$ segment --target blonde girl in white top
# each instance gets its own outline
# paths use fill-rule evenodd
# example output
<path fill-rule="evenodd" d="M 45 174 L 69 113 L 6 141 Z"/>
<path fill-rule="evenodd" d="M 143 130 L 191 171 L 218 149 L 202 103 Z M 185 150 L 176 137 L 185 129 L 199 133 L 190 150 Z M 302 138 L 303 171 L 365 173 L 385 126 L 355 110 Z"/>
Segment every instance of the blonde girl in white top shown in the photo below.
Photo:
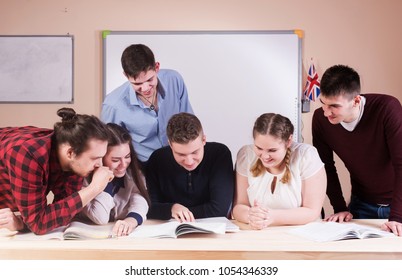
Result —
<path fill-rule="evenodd" d="M 83 208 L 81 214 L 97 224 L 105 224 L 109 222 L 115 222 L 113 229 L 113 233 L 117 236 L 122 236 L 130 234 L 134 229 L 145 221 L 149 206 L 149 197 L 145 186 L 144 177 L 140 170 L 135 151 L 132 144 L 131 137 L 127 130 L 117 124 L 107 123 L 110 133 L 107 152 L 103 159 L 103 164 L 111 169 L 114 175 L 114 179 L 106 186 L 105 190 Z"/>
<path fill-rule="evenodd" d="M 242 147 L 238 153 L 236 164 L 236 188 L 233 212 L 233 217 L 240 222 L 249 223 L 252 229 L 262 229 L 272 225 L 291 225 L 304 224 L 315 220 L 319 218 L 326 192 L 326 175 L 323 164 L 316 150 L 312 145 L 293 142 L 293 135 L 294 127 L 288 118 L 278 114 L 266 113 L 257 118 L 253 130 L 254 144 Z"/>

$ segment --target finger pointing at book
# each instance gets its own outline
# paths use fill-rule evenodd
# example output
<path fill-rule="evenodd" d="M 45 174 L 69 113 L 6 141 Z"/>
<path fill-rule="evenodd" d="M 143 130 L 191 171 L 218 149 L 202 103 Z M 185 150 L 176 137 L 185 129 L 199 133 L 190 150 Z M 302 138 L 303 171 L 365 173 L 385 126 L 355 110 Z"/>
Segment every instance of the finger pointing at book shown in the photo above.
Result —
<path fill-rule="evenodd" d="M 180 222 L 194 222 L 194 220 L 195 220 L 192 212 L 186 207 L 180 204 L 174 204 L 172 207 L 172 218 L 173 218 Z"/>
<path fill-rule="evenodd" d="M 402 236 L 402 223 L 400 223 L 393 221 L 388 221 L 381 225 L 381 229 L 385 231 L 391 232 L 396 235 L 398 236 Z"/>

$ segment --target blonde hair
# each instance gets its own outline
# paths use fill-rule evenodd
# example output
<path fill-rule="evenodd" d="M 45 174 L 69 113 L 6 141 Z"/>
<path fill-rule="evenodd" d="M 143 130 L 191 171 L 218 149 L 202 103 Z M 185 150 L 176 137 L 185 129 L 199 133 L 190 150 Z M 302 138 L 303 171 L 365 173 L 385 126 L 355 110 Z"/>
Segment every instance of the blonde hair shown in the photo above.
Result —
<path fill-rule="evenodd" d="M 293 133 L 295 128 L 289 119 L 279 114 L 270 113 L 266 113 L 258 117 L 254 124 L 253 131 L 253 137 L 255 138 L 257 134 L 262 135 L 270 135 L 284 141 L 288 141 Z M 291 151 L 288 147 L 284 160 L 285 164 L 285 172 L 283 176 L 280 181 L 285 184 L 289 183 L 291 179 L 290 164 L 290 159 Z M 254 165 L 250 169 L 252 176 L 256 177 L 261 175 L 265 172 L 265 168 L 260 159 L 258 159 Z"/>

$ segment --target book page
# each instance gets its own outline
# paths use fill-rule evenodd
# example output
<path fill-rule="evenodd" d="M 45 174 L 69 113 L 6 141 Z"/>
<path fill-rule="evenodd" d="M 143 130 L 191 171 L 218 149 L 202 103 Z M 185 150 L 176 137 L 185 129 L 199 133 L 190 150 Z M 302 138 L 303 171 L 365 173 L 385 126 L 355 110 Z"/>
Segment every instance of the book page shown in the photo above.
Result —
<path fill-rule="evenodd" d="M 6 228 L 0 228 L 0 239 L 9 238 L 13 236 L 19 232 L 17 231 L 12 231 Z"/>
<path fill-rule="evenodd" d="M 355 225 L 357 226 L 355 230 L 359 238 L 374 238 L 387 237 L 394 236 L 394 234 L 389 232 L 384 231 L 380 229 L 372 228 L 367 227 L 359 225 Z"/>
<path fill-rule="evenodd" d="M 177 226 L 176 233 L 177 236 L 184 234 L 193 233 L 207 233 L 224 234 L 226 229 L 226 223 L 221 223 L 191 222 L 185 222 L 187 223 L 182 223 Z"/>
<path fill-rule="evenodd" d="M 346 226 L 346 227 L 342 224 L 334 222 L 313 222 L 296 228 L 289 231 L 292 233 L 317 242 L 333 241 L 338 239 L 345 235 L 347 232 L 351 230 L 351 227 Z"/>
<path fill-rule="evenodd" d="M 17 240 L 31 240 L 29 241 L 38 240 L 59 240 L 82 239 L 103 239 L 112 237 L 112 231 L 113 225 L 112 223 L 105 225 L 94 225 L 86 224 L 81 222 L 73 221 L 69 226 L 65 226 L 59 227 L 47 233 L 42 235 L 38 235 L 32 232 L 24 233 L 19 233 L 15 235 L 12 239 Z"/>
<path fill-rule="evenodd" d="M 240 230 L 238 226 L 231 221 L 225 217 L 209 217 L 211 218 L 206 218 L 196 219 L 196 222 L 201 223 L 225 223 L 226 227 L 225 231 L 228 232 L 237 232 Z"/>
<path fill-rule="evenodd" d="M 15 235 L 12 239 L 15 240 L 25 240 L 29 241 L 42 240 L 63 240 L 63 233 L 66 227 L 67 226 L 64 226 L 53 229 L 52 231 L 42 235 L 38 235 L 32 232 L 23 233 L 19 233 Z"/>
<path fill-rule="evenodd" d="M 142 225 L 136 228 L 128 237 L 139 238 L 176 238 L 181 235 L 191 233 L 211 233 L 224 234 L 226 229 L 226 223 L 221 222 L 217 222 L 213 223 L 204 221 L 202 222 L 189 222 L 181 223 L 175 220 L 171 220 L 161 224 L 153 225 Z"/>
<path fill-rule="evenodd" d="M 171 221 L 173 222 L 166 222 L 161 224 L 153 225 L 142 225 L 137 227 L 132 233 L 128 235 L 129 237 L 138 238 L 176 238 L 176 236 L 175 232 L 176 228 L 180 223 L 176 221 Z"/>
<path fill-rule="evenodd" d="M 73 221 L 65 230 L 63 235 L 64 239 L 68 240 L 73 239 L 104 239 L 112 237 L 112 230 L 115 223 L 111 223 L 104 225 L 87 224 L 77 221 Z"/>
<path fill-rule="evenodd" d="M 298 235 L 316 242 L 323 242 L 350 239 L 367 238 L 367 236 L 363 234 L 364 232 L 371 233 L 371 237 L 382 237 L 389 236 L 390 233 L 373 228 L 352 223 L 323 222 L 313 222 L 290 230 L 290 233 Z"/>

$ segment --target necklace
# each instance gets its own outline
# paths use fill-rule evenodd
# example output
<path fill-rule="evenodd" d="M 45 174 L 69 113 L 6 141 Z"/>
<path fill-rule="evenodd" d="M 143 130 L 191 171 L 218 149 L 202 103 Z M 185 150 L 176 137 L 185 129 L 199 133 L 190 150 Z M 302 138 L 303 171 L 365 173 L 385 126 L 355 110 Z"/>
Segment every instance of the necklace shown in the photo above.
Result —
<path fill-rule="evenodd" d="M 149 107 L 149 108 L 151 111 L 156 109 L 156 105 L 154 104 L 156 96 L 156 90 L 152 97 L 152 101 L 151 101 L 147 98 L 144 96 L 140 95 L 141 98 L 142 96 L 143 100 L 144 100 L 148 102 L 150 106 Z"/>

